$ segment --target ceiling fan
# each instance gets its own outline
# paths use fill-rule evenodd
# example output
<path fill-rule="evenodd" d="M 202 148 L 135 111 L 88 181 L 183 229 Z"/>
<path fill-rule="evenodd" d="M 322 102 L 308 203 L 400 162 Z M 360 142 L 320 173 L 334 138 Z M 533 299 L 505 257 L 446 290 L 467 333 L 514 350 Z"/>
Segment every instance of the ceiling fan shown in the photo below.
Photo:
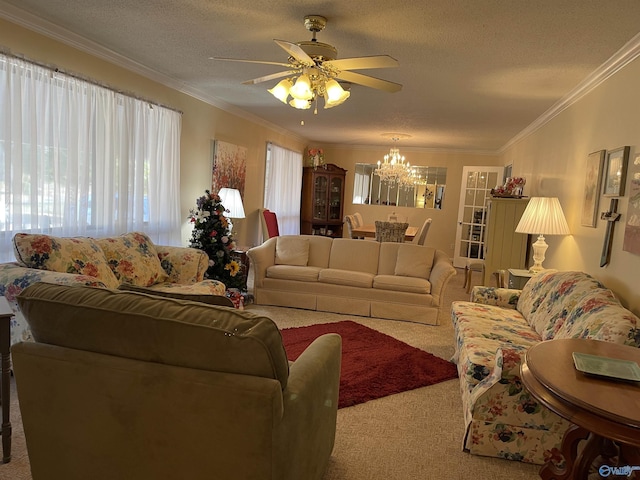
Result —
<path fill-rule="evenodd" d="M 284 77 L 277 85 L 268 91 L 281 101 L 299 109 L 308 109 L 316 102 L 316 114 L 318 97 L 324 97 L 324 109 L 342 104 L 351 95 L 347 88 L 352 83 L 389 92 L 396 92 L 403 88 L 400 84 L 355 72 L 351 70 L 399 67 L 397 60 L 387 55 L 371 56 L 337 59 L 337 49 L 331 45 L 317 41 L 316 34 L 326 28 L 327 18 L 317 15 L 308 15 L 304 17 L 304 26 L 313 33 L 312 40 L 295 43 L 274 39 L 275 43 L 289 54 L 288 63 L 215 57 L 210 58 L 214 60 L 231 61 L 285 66 L 287 70 L 246 81 L 242 84 L 256 84 Z"/>

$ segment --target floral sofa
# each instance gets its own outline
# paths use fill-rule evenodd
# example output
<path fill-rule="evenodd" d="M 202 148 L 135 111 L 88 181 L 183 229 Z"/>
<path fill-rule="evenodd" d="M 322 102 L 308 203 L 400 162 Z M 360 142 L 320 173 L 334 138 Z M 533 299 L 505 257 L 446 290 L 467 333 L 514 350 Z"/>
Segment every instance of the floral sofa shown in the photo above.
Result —
<path fill-rule="evenodd" d="M 542 465 L 549 460 L 562 464 L 563 458 L 559 450 L 563 435 L 571 424 L 537 402 L 522 385 L 520 378 L 520 365 L 527 348 L 539 342 L 562 338 L 589 338 L 640 347 L 640 320 L 621 305 L 612 292 L 587 273 L 544 271 L 532 277 L 522 290 L 482 287 L 474 287 L 469 302 L 459 301 L 452 304 L 452 319 L 455 331 L 456 349 L 453 361 L 457 362 L 466 428 L 463 448 L 473 454 L 504 458 Z"/>
<path fill-rule="evenodd" d="M 456 273 L 448 255 L 431 247 L 406 243 L 382 242 L 308 235 L 291 235 L 274 237 L 248 251 L 250 262 L 248 288 L 256 304 L 273 305 L 363 316 L 410 321 L 434 325 L 438 325 L 440 312 L 443 307 L 443 296 L 448 282 Z"/>
<path fill-rule="evenodd" d="M 0 264 L 0 292 L 9 302 L 15 313 L 11 326 L 11 344 L 31 339 L 31 333 L 18 307 L 16 296 L 32 283 L 43 282 L 70 285 L 83 285 L 106 288 L 136 290 L 163 296 L 186 297 L 197 300 L 207 297 L 225 295 L 226 288 L 223 283 L 213 280 L 203 280 L 209 261 L 208 256 L 203 251 L 191 248 L 155 245 L 145 233 L 131 232 L 119 236 L 95 239 L 90 237 L 63 238 L 40 234 L 17 233 L 13 239 L 16 262 Z"/>

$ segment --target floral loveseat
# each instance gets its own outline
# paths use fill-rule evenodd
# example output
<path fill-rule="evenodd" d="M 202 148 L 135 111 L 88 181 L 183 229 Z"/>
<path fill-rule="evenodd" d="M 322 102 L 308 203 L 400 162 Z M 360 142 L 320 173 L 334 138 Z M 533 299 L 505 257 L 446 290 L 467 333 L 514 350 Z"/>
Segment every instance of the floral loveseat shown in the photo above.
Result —
<path fill-rule="evenodd" d="M 522 385 L 520 378 L 521 360 L 529 347 L 539 342 L 561 338 L 589 338 L 640 347 L 640 320 L 621 305 L 612 292 L 586 273 L 545 271 L 532 277 L 522 290 L 482 287 L 474 287 L 470 302 L 456 301 L 451 306 L 456 339 L 456 352 L 453 360 L 457 363 L 462 397 L 466 430 L 463 448 L 471 453 L 541 464 L 551 460 L 562 464 L 563 460 L 559 450 L 563 435 L 570 424 L 537 402 Z"/>
<path fill-rule="evenodd" d="M 0 264 L 0 294 L 6 297 L 15 312 L 11 326 L 11 344 L 31 339 L 31 333 L 17 305 L 16 296 L 32 283 L 43 282 L 70 285 L 83 285 L 106 288 L 115 288 L 144 291 L 155 294 L 176 296 L 187 295 L 191 298 L 225 295 L 226 287 L 222 282 L 203 279 L 210 259 L 203 251 L 191 248 L 155 245 L 145 233 L 134 232 L 112 237 L 95 239 L 88 237 L 63 238 L 39 234 L 16 234 L 13 239 L 16 262 Z"/>

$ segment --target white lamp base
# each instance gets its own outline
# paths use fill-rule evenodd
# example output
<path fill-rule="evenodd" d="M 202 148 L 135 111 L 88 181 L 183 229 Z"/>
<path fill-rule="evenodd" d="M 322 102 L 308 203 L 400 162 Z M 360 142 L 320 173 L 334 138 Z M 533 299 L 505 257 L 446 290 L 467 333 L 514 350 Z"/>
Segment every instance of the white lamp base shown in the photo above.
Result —
<path fill-rule="evenodd" d="M 529 273 L 537 273 L 546 269 L 541 265 L 545 259 L 545 254 L 548 247 L 546 243 L 543 235 L 539 235 L 539 236 L 536 242 L 532 244 L 534 265 L 529 269 Z"/>

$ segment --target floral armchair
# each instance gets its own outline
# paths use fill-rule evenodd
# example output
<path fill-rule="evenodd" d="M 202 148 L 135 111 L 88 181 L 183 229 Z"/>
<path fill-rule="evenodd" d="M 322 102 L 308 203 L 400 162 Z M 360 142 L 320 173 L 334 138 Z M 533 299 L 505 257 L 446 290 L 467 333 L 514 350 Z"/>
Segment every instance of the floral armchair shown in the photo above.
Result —
<path fill-rule="evenodd" d="M 539 342 L 559 338 L 590 338 L 638 347 L 640 343 L 640 320 L 628 310 L 624 309 L 614 295 L 594 278 L 582 272 L 561 272 L 547 271 L 534 276 L 522 290 L 484 287 L 473 288 L 470 302 L 453 302 L 452 309 L 456 346 L 454 360 L 458 366 L 466 429 L 463 448 L 470 453 L 540 464 L 551 460 L 559 464 L 564 461 L 559 449 L 563 435 L 571 424 L 549 410 L 534 399 L 522 384 L 520 377 L 520 368 L 524 355 L 529 347 Z"/>
<path fill-rule="evenodd" d="M 0 264 L 0 295 L 5 296 L 15 313 L 11 321 L 11 344 L 32 340 L 30 330 L 18 307 L 16 297 L 28 286 L 37 282 L 44 282 L 65 285 L 82 285 L 105 288 L 136 288 L 152 293 L 177 293 L 184 295 L 202 296 L 206 295 L 225 296 L 226 286 L 220 281 L 203 279 L 209 260 L 207 254 L 200 250 L 192 248 L 154 245 L 148 236 L 140 232 L 133 232 L 114 237 L 96 239 L 88 237 L 65 238 L 36 234 L 15 234 L 14 247 L 17 262 Z"/>

